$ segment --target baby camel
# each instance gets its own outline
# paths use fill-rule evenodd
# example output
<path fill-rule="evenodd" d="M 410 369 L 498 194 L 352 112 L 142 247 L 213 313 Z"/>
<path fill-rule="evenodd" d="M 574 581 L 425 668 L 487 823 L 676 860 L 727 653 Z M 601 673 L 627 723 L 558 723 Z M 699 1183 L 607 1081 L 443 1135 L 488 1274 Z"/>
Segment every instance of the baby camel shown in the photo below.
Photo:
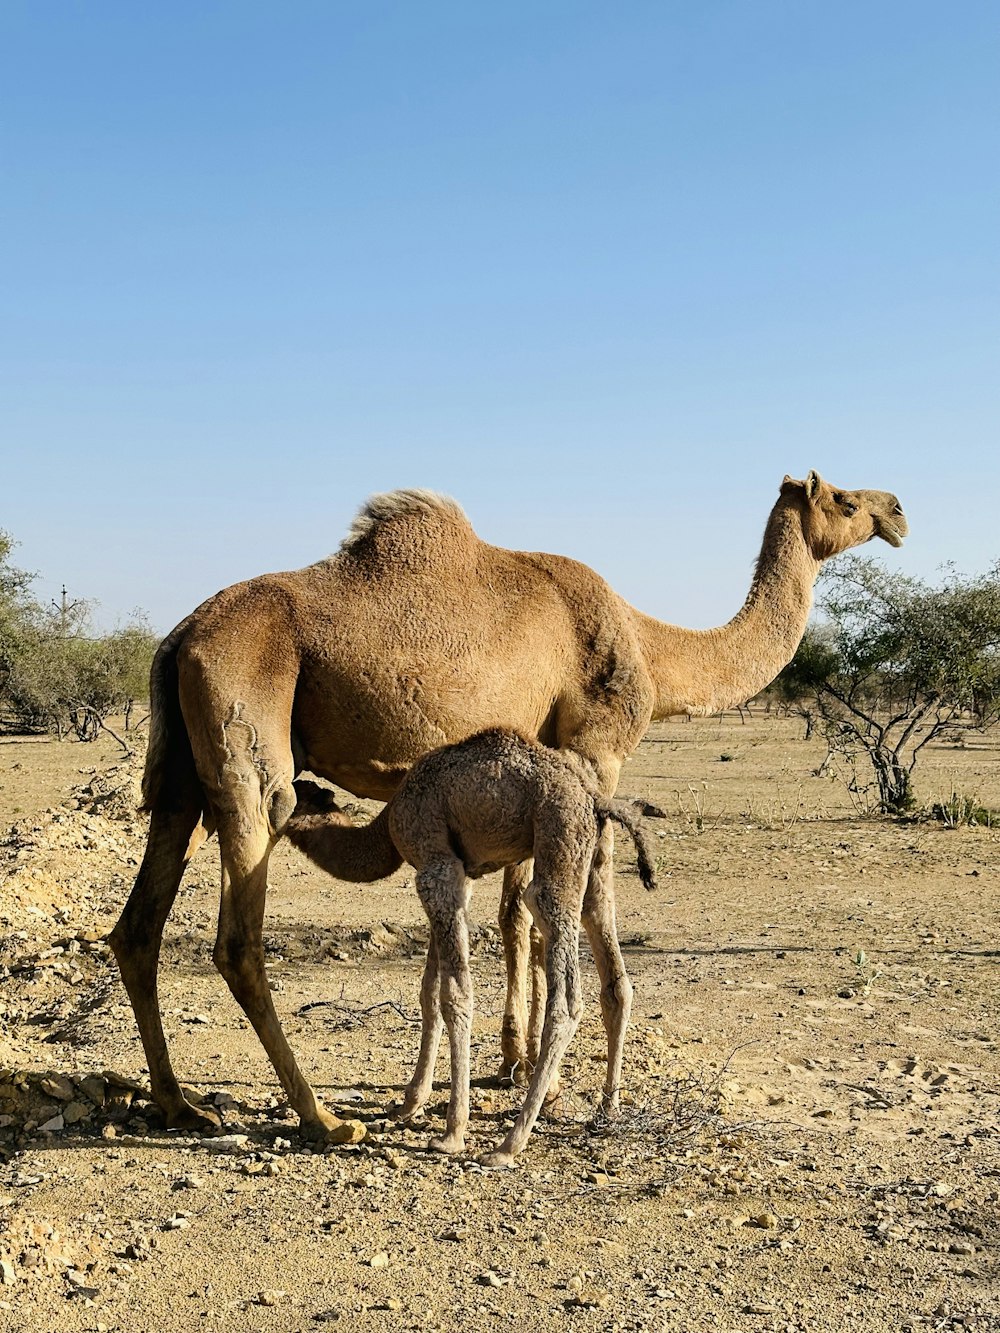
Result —
<path fill-rule="evenodd" d="M 572 751 L 554 751 L 509 729 L 491 729 L 428 754 L 415 763 L 367 835 L 388 838 L 400 856 L 415 868 L 418 893 L 430 921 L 430 941 L 421 989 L 422 1037 L 416 1070 L 405 1092 L 401 1116 L 408 1120 L 428 1101 L 443 1024 L 447 1026 L 451 1053 L 451 1091 L 444 1136 L 432 1139 L 429 1147 L 449 1154 L 463 1151 L 468 1120 L 472 1002 L 467 913 L 470 892 L 466 881 L 534 857 L 534 872 L 525 899 L 544 940 L 548 989 L 539 1054 L 521 1110 L 505 1140 L 484 1159 L 489 1165 L 507 1165 L 525 1145 L 581 1014 L 578 943 L 581 918 L 588 935 L 601 979 L 601 1002 L 609 1055 L 601 1109 L 610 1116 L 618 1112 L 623 1043 L 633 996 L 617 937 L 612 883 L 593 868 L 601 832 L 609 818 L 627 828 L 636 843 L 640 876 L 648 889 L 655 883 L 648 848 L 631 809 L 602 797 L 594 770 Z M 295 782 L 298 805 L 284 832 L 318 865 L 343 854 L 342 841 L 361 832 L 335 823 L 330 793 L 309 781 Z"/>

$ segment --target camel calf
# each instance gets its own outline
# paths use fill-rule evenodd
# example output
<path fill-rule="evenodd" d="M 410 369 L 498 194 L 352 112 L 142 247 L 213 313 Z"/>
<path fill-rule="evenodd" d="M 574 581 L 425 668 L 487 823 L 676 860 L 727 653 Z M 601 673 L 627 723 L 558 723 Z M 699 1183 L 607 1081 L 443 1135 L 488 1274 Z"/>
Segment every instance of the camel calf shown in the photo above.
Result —
<path fill-rule="evenodd" d="M 612 881 L 594 869 L 599 837 L 608 818 L 622 824 L 635 838 L 642 881 L 652 888 L 653 872 L 645 841 L 629 808 L 602 798 L 592 769 L 573 752 L 551 750 L 508 729 L 491 729 L 423 756 L 411 769 L 377 821 L 399 855 L 415 868 L 417 889 L 430 922 L 430 940 L 421 989 L 422 1037 L 416 1069 L 405 1093 L 401 1118 L 411 1118 L 428 1100 L 443 1025 L 448 1028 L 452 1078 L 445 1134 L 430 1141 L 430 1148 L 447 1153 L 463 1151 L 469 1114 L 470 1043 L 473 1006 L 467 918 L 469 880 L 534 857 L 534 871 L 525 899 L 545 944 L 547 996 L 539 1053 L 522 1107 L 508 1136 L 483 1160 L 492 1165 L 507 1165 L 524 1146 L 578 1024 L 581 1011 L 578 942 L 581 919 L 589 937 L 601 981 L 601 1003 L 609 1054 L 601 1109 L 609 1115 L 617 1114 L 624 1038 L 633 996 L 617 937 Z M 295 782 L 298 804 L 284 831 L 319 866 L 342 855 L 342 841 L 358 833 L 331 822 L 332 795 L 311 782 Z"/>

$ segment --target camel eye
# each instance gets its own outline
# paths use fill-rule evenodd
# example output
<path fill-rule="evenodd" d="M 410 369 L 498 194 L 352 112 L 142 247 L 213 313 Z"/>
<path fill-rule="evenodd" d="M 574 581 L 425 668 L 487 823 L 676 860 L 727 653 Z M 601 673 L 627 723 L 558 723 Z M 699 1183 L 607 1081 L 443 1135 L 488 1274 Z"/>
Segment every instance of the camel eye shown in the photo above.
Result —
<path fill-rule="evenodd" d="M 852 503 L 848 502 L 844 506 L 844 511 L 847 517 L 853 516 L 858 511 L 858 506 Z"/>

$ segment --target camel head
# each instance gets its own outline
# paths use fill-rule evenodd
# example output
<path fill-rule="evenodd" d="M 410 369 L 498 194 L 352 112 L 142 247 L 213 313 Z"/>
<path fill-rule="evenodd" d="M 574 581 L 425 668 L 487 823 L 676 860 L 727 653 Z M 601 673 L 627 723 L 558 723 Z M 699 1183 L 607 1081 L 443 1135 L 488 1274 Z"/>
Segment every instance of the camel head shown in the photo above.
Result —
<path fill-rule="evenodd" d="M 797 508 L 801 516 L 804 536 L 814 558 L 821 561 L 878 537 L 899 548 L 908 532 L 908 525 L 897 497 L 891 493 L 873 490 L 845 490 L 828 484 L 813 470 L 804 481 L 785 476 L 780 495 Z"/>

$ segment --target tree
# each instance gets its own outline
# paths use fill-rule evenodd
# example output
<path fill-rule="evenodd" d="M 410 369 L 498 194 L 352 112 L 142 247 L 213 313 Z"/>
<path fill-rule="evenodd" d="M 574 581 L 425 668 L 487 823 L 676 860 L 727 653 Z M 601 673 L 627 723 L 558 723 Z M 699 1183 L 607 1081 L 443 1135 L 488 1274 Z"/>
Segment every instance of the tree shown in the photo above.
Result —
<path fill-rule="evenodd" d="M 44 606 L 30 595 L 33 576 L 10 565 L 12 542 L 8 535 L 0 531 L 0 707 L 13 727 L 53 731 L 61 738 L 70 730 L 82 740 L 93 740 L 106 726 L 110 714 L 124 712 L 128 731 L 133 704 L 148 696 L 148 675 L 157 639 L 140 612 L 134 612 L 127 624 L 106 635 L 94 634 L 91 621 L 92 603 L 81 599 Z"/>
<path fill-rule="evenodd" d="M 795 697 L 811 697 L 822 720 L 830 752 L 849 760 L 852 790 L 860 797 L 866 788 L 856 762 L 864 757 L 871 765 L 879 810 L 899 814 L 913 808 L 912 775 L 922 749 L 948 727 L 983 728 L 1000 718 L 1000 563 L 981 576 L 966 578 L 947 567 L 937 587 L 888 570 L 878 562 L 849 556 L 834 562 L 822 575 L 818 605 L 825 621 L 810 627 L 779 688 Z"/>

